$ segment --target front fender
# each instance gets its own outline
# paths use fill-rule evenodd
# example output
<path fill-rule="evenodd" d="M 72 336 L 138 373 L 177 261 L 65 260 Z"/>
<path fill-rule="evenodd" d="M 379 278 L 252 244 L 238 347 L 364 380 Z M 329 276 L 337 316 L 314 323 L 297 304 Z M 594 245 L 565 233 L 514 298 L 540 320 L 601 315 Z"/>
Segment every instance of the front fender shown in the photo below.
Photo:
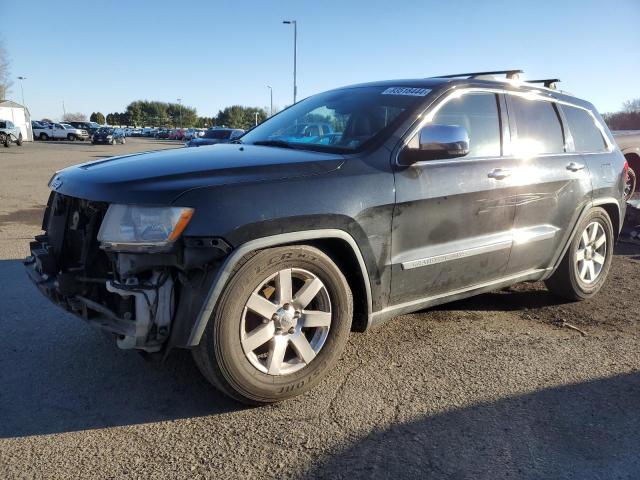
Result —
<path fill-rule="evenodd" d="M 264 237 L 247 242 L 235 249 L 226 259 L 216 274 L 206 298 L 193 326 L 188 342 L 188 346 L 197 346 L 199 342 L 221 294 L 235 267 L 244 256 L 253 251 L 283 245 L 321 239 L 339 239 L 345 241 L 353 251 L 358 263 L 365 285 L 367 305 L 367 324 L 371 324 L 372 303 L 371 290 L 368 272 L 361 252 L 355 240 L 347 233 L 341 230 L 333 229 L 321 229 L 305 231 L 292 232 Z"/>

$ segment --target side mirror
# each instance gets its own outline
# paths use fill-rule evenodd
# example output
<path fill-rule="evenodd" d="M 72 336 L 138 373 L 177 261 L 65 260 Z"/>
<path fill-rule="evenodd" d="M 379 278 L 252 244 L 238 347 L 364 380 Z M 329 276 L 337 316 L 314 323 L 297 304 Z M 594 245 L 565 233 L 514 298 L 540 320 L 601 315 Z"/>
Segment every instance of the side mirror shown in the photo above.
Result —
<path fill-rule="evenodd" d="M 461 157 L 469 154 L 469 137 L 465 128 L 460 126 L 454 125 L 431 124 L 423 127 L 418 134 L 418 148 L 406 148 L 402 153 L 401 158 L 403 164 L 411 164 L 421 161 L 441 159 L 448 159 Z"/>

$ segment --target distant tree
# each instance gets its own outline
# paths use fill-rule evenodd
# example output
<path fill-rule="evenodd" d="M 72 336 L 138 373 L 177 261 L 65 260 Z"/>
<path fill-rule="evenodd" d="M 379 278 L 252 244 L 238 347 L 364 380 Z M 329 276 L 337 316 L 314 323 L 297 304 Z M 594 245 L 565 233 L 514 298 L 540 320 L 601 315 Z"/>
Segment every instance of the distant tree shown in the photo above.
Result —
<path fill-rule="evenodd" d="M 6 49 L 4 44 L 4 40 L 0 37 L 0 100 L 6 99 L 9 90 L 13 83 L 11 79 L 10 64 L 10 60 L 9 55 Z"/>
<path fill-rule="evenodd" d="M 76 112 L 74 113 L 70 112 L 63 115 L 62 120 L 63 122 L 80 121 L 87 121 L 87 116 L 84 114 L 80 112 Z"/>
<path fill-rule="evenodd" d="M 219 111 L 216 120 L 216 125 L 232 128 L 237 128 L 248 129 L 255 126 L 257 117 L 257 123 L 263 122 L 268 116 L 265 109 L 254 107 L 246 107 L 238 105 L 235 105 Z"/>
<path fill-rule="evenodd" d="M 53 123 L 51 119 L 47 118 L 44 118 L 40 120 L 43 122 L 48 123 Z"/>
<path fill-rule="evenodd" d="M 636 98 L 638 99 L 629 100 L 624 102 L 623 105 L 623 111 L 627 113 L 629 113 L 640 112 L 640 98 Z"/>
<path fill-rule="evenodd" d="M 640 99 L 633 99 L 635 100 L 624 101 L 622 110 L 614 113 L 606 113 L 602 115 L 609 128 L 612 130 L 640 130 Z"/>
<path fill-rule="evenodd" d="M 90 121 L 95 122 L 101 125 L 105 123 L 105 119 L 104 115 L 100 112 L 93 112 L 90 117 Z"/>

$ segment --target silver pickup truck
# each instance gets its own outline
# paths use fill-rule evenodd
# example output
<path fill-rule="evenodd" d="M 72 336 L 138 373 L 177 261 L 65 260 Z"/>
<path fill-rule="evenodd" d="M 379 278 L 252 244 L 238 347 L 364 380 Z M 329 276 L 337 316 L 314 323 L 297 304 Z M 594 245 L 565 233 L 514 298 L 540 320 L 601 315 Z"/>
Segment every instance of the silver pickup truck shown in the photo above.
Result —
<path fill-rule="evenodd" d="M 635 172 L 640 172 L 640 130 L 636 130 L 634 131 L 616 131 L 612 132 L 615 140 L 627 161 L 629 166 L 627 185 L 625 193 L 628 199 L 633 195 L 636 187 L 636 176 Z"/>
<path fill-rule="evenodd" d="M 0 120 L 0 144 L 3 144 L 6 148 L 10 147 L 11 143 L 14 142 L 19 146 L 23 145 L 22 144 L 22 134 L 20 128 L 14 125 L 12 121 L 6 120 Z"/>

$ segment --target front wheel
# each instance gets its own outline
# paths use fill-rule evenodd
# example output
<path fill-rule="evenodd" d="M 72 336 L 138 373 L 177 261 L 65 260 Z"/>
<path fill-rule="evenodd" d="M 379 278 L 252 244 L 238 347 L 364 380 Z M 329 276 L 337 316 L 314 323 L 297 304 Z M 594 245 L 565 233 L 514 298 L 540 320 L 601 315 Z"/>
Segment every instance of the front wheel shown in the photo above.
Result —
<path fill-rule="evenodd" d="M 74 134 L 68 134 L 67 137 L 68 140 L 71 141 L 75 141 L 76 137 Z"/>
<path fill-rule="evenodd" d="M 22 146 L 23 142 L 23 138 L 21 133 L 20 133 L 16 142 L 16 143 L 18 146 Z"/>
<path fill-rule="evenodd" d="M 41 133 L 39 137 L 41 141 L 47 141 L 49 137 L 48 136 L 46 133 Z"/>
<path fill-rule="evenodd" d="M 614 236 L 612 224 L 609 216 L 603 208 L 593 208 L 579 224 L 574 237 L 566 253 L 557 269 L 545 283 L 550 292 L 561 297 L 573 300 L 583 300 L 594 296 L 602 287 L 605 281 L 612 261 Z"/>
<path fill-rule="evenodd" d="M 11 142 L 10 135 L 6 134 L 0 134 L 0 143 L 2 143 L 3 144 L 5 148 L 9 148 L 11 144 Z"/>
<path fill-rule="evenodd" d="M 292 246 L 263 250 L 252 256 L 236 269 L 228 283 L 193 355 L 200 370 L 207 379 L 223 392 L 244 403 L 255 405 L 276 402 L 301 394 L 316 385 L 338 360 L 348 338 L 352 319 L 353 304 L 351 292 L 344 276 L 332 260 L 320 250 L 309 246 Z"/>

